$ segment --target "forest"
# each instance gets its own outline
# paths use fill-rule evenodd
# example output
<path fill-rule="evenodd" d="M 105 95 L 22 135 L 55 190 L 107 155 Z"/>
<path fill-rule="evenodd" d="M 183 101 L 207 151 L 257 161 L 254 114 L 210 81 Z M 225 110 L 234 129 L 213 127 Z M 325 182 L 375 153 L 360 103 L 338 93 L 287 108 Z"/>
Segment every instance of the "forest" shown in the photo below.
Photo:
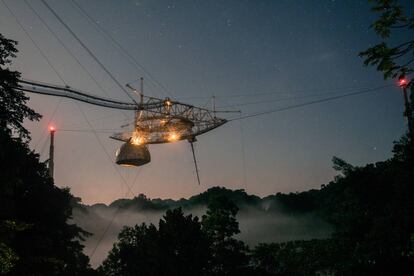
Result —
<path fill-rule="evenodd" d="M 144 223 L 124 227 L 119 234 L 108 255 L 99 267 L 93 268 L 84 250 L 83 240 L 93 235 L 72 221 L 74 210 L 90 213 L 93 207 L 83 205 L 80 199 L 73 196 L 68 188 L 58 188 L 48 173 L 47 164 L 39 160 L 39 154 L 29 148 L 30 134 L 23 124 L 24 120 L 38 121 L 42 116 L 26 105 L 29 98 L 21 91 L 14 89 L 21 74 L 9 68 L 17 53 L 17 42 L 0 35 L 0 275 L 283 275 L 403 275 L 414 268 L 414 149 L 410 121 L 406 133 L 394 145 L 391 157 L 386 160 L 360 166 L 355 166 L 337 157 L 333 157 L 332 166 L 337 172 L 337 176 L 319 189 L 287 194 L 279 193 L 263 198 L 247 194 L 244 190 L 231 190 L 221 187 L 214 187 L 192 198 L 175 201 L 147 198 L 144 194 L 132 199 L 121 199 L 101 208 L 109 208 L 160 211 L 164 216 L 156 223 Z M 239 237 L 240 231 L 238 212 L 247 206 L 269 212 L 282 212 L 292 217 L 311 214 L 331 227 L 329 235 L 320 238 L 248 245 Z M 401 78 L 412 72 L 408 65 L 399 66 L 394 58 L 399 55 L 398 48 L 391 48 L 384 43 L 371 48 L 361 54 L 367 65 L 374 65 L 388 78 Z M 401 9 L 392 1 L 377 1 L 377 11 L 387 10 L 374 25 L 376 31 L 383 37 L 390 36 L 390 27 L 402 22 L 412 30 L 414 23 L 401 17 Z M 405 111 L 406 118 L 412 118 L 414 86 L 412 81 L 406 86 L 411 92 L 410 106 Z M 187 212 L 196 206 L 204 206 L 203 214 L 196 216 Z M 401 50 L 412 54 L 414 50 L 414 42 L 410 49 Z"/>

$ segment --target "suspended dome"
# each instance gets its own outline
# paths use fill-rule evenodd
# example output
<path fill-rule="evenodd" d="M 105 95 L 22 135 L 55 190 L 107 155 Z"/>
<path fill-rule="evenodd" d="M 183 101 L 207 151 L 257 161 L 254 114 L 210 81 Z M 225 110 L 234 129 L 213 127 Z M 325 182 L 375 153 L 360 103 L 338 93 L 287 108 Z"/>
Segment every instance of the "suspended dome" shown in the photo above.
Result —
<path fill-rule="evenodd" d="M 150 162 L 151 160 L 150 153 L 147 146 L 145 145 L 135 145 L 129 142 L 125 142 L 120 148 L 117 152 L 116 155 L 116 162 L 118 165 L 129 166 L 141 166 L 146 164 Z"/>

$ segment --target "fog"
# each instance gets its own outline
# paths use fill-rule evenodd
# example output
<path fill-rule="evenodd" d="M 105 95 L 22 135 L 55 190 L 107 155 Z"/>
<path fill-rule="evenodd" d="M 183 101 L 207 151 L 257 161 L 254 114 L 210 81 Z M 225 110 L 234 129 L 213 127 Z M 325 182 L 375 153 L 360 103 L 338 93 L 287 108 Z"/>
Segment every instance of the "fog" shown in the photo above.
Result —
<path fill-rule="evenodd" d="M 249 207 L 241 207 L 237 217 L 240 227 L 241 233 L 236 237 L 247 243 L 250 247 L 254 247 L 257 243 L 276 242 L 282 242 L 292 240 L 304 240 L 316 238 L 326 238 L 331 232 L 331 227 L 313 215 L 309 215 L 291 216 L 279 211 L 268 212 L 265 210 Z M 132 226 L 136 224 L 147 223 L 153 223 L 158 226 L 159 219 L 164 215 L 165 211 L 157 211 L 127 210 L 114 208 L 103 205 L 94 205 L 86 209 L 74 208 L 73 212 L 74 218 L 74 222 L 87 231 L 93 234 L 84 241 L 85 248 L 85 252 L 91 259 L 91 265 L 95 267 L 99 266 L 106 257 L 108 253 L 117 239 L 117 235 L 125 225 Z M 205 207 L 183 210 L 187 214 L 191 214 L 201 217 L 205 212 Z"/>

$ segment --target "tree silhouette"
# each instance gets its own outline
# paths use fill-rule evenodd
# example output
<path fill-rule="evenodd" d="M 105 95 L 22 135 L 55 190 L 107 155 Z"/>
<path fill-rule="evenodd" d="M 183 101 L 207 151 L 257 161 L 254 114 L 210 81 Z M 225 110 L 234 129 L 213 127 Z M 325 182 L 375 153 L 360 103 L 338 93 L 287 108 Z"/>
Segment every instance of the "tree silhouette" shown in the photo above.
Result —
<path fill-rule="evenodd" d="M 19 73 L 3 67 L 10 65 L 11 61 L 17 51 L 15 47 L 16 42 L 6 39 L 0 34 L 0 110 L 1 114 L 0 125 L 0 239 L 0 260 L 2 267 L 1 272 L 10 275 L 88 275 L 94 272 L 89 267 L 89 259 L 82 251 L 83 247 L 80 243 L 87 233 L 74 224 L 68 224 L 72 214 L 72 208 L 70 203 L 73 198 L 68 189 L 61 189 L 55 186 L 44 163 L 39 162 L 39 156 L 29 149 L 27 142 L 30 138 L 29 133 L 22 125 L 24 119 L 37 120 L 41 116 L 25 105 L 28 98 L 20 91 L 14 89 L 17 84 Z"/>
<path fill-rule="evenodd" d="M 10 243 L 12 237 L 11 233 L 16 233 L 17 231 L 21 231 L 27 228 L 27 225 L 17 224 L 15 221 L 5 220 L 0 222 L 0 275 L 8 274 L 15 265 L 19 259 L 15 252 L 6 244 Z"/>
<path fill-rule="evenodd" d="M 185 216 L 180 208 L 172 210 L 168 210 L 164 216 L 159 222 L 158 229 L 152 224 L 148 225 L 144 224 L 124 228 L 119 235 L 119 240 L 115 245 L 99 270 L 106 275 L 207 275 L 208 270 L 209 250 L 207 238 L 201 230 L 201 226 L 197 217 L 192 217 L 192 215 Z"/>
<path fill-rule="evenodd" d="M 412 141 L 412 149 L 414 152 L 414 120 L 413 116 L 414 106 L 414 81 L 405 77 L 414 71 L 414 40 L 412 40 L 412 35 L 414 28 L 414 11 L 405 12 L 402 5 L 396 0 L 374 0 L 375 4 L 372 10 L 377 13 L 380 13 L 380 16 L 372 25 L 375 31 L 384 41 L 360 53 L 360 56 L 364 58 L 364 65 L 376 66 L 377 70 L 383 73 L 384 79 L 391 78 L 399 78 L 399 84 L 403 90 L 403 94 L 405 106 L 405 110 L 404 115 L 407 117 L 409 134 Z M 397 30 L 399 33 L 404 32 L 407 34 L 408 40 L 398 44 L 390 46 L 389 40 L 392 33 Z M 411 90 L 410 94 L 407 93 Z"/>
<path fill-rule="evenodd" d="M 211 261 L 211 275 L 245 275 L 250 273 L 248 266 L 249 259 L 248 256 L 248 248 L 243 242 L 233 238 L 234 235 L 240 233 L 239 225 L 236 219 L 236 216 L 239 209 L 229 198 L 223 195 L 217 195 L 216 197 L 212 198 L 207 207 L 206 215 L 203 216 L 202 220 L 203 230 L 210 239 L 211 243 L 212 260 Z"/>
<path fill-rule="evenodd" d="M 340 259 L 335 256 L 335 249 L 337 245 L 331 240 L 325 240 L 293 241 L 290 242 L 282 243 L 259 244 L 252 252 L 252 258 L 251 262 L 255 270 L 258 275 L 330 275 L 334 275 L 336 262 Z"/>
<path fill-rule="evenodd" d="M 405 12 L 402 5 L 396 0 L 373 0 L 374 4 L 373 11 L 380 14 L 380 16 L 372 25 L 375 31 L 384 41 L 360 53 L 360 56 L 365 58 L 364 63 L 366 65 L 373 65 L 377 66 L 377 69 L 383 73 L 385 79 L 390 78 L 396 78 L 403 77 L 409 73 L 413 72 L 414 52 L 414 40 L 410 40 L 404 42 L 397 45 L 390 46 L 388 40 L 391 36 L 392 32 L 398 30 L 399 32 L 403 31 L 407 32 L 409 39 L 411 38 L 410 34 L 414 28 L 414 11 Z M 412 87 L 412 81 L 407 85 Z"/>
<path fill-rule="evenodd" d="M 11 64 L 12 58 L 16 57 L 17 50 L 15 47 L 18 42 L 5 38 L 0 32 L 0 113 L 0 130 L 11 135 L 15 132 L 21 139 L 29 139 L 29 132 L 22 125 L 24 119 L 35 120 L 39 120 L 41 116 L 33 110 L 27 106 L 25 104 L 29 98 L 21 91 L 15 89 L 18 85 L 18 80 L 20 77 L 20 73 L 16 71 L 12 71 L 8 68 Z"/>

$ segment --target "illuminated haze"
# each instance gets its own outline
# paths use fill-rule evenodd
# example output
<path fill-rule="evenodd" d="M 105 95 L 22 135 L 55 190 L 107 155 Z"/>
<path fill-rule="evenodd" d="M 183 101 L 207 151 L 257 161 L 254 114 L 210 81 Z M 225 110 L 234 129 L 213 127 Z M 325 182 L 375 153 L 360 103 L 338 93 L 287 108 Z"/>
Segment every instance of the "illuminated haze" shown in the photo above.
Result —
<path fill-rule="evenodd" d="M 281 211 L 268 212 L 264 209 L 252 207 L 242 206 L 237 217 L 241 232 L 237 237 L 241 239 L 248 244 L 252 248 L 259 243 L 270 242 L 283 242 L 292 240 L 296 240 L 318 238 L 326 238 L 331 232 L 331 227 L 313 214 L 301 214 L 289 215 Z M 86 239 L 83 243 L 85 246 L 85 252 L 91 259 L 91 265 L 95 267 L 99 266 L 106 257 L 108 252 L 112 249 L 113 245 L 117 240 L 118 234 L 125 225 L 132 226 L 143 223 L 147 224 L 152 223 L 158 227 L 159 220 L 165 213 L 165 211 L 149 211 L 132 209 L 120 209 L 102 206 L 103 205 L 96 205 L 83 210 L 76 208 L 74 210 L 74 222 L 87 231 L 94 234 Z M 205 205 L 184 210 L 186 214 L 191 214 L 200 218 L 205 214 Z M 116 211 L 116 219 L 113 218 Z M 110 222 L 110 228 L 107 227 Z"/>

